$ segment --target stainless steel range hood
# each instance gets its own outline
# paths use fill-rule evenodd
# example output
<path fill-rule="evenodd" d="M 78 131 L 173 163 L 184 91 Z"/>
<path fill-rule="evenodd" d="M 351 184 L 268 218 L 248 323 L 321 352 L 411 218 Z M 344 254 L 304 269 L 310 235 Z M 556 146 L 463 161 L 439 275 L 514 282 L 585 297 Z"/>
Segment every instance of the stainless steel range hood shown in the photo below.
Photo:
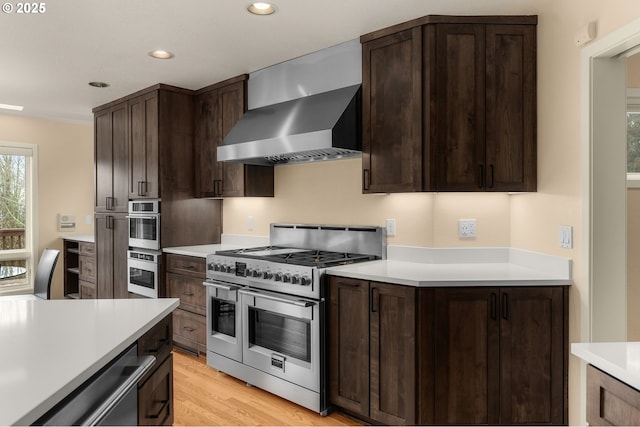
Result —
<path fill-rule="evenodd" d="M 355 157 L 361 155 L 361 48 L 358 39 L 348 42 L 261 70 L 250 75 L 248 86 L 249 109 L 224 139 L 222 144 L 217 148 L 217 161 L 233 161 L 253 164 L 274 165 Z"/>

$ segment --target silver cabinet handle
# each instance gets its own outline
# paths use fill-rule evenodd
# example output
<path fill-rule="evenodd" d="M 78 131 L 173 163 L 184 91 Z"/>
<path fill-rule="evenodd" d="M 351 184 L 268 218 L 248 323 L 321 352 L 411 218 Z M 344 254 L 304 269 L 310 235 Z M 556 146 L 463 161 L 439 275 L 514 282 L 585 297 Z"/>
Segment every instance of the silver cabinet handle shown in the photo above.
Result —
<path fill-rule="evenodd" d="M 138 366 L 130 375 L 126 377 L 117 389 L 93 412 L 82 422 L 82 425 L 94 426 L 100 423 L 108 414 L 111 409 L 120 402 L 120 401 L 137 383 L 152 366 L 155 362 L 156 358 L 153 356 L 143 356 L 138 359 Z"/>

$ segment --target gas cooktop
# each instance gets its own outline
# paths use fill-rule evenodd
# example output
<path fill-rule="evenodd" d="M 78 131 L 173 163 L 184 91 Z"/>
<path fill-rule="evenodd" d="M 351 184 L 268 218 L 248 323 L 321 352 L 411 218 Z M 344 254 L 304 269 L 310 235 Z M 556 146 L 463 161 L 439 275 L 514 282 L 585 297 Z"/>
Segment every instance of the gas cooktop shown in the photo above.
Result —
<path fill-rule="evenodd" d="M 215 254 L 221 256 L 255 259 L 266 261 L 311 267 L 323 268 L 379 259 L 374 255 L 338 252 L 322 250 L 309 249 L 275 246 L 266 246 L 262 247 L 248 248 L 234 250 L 220 251 Z"/>

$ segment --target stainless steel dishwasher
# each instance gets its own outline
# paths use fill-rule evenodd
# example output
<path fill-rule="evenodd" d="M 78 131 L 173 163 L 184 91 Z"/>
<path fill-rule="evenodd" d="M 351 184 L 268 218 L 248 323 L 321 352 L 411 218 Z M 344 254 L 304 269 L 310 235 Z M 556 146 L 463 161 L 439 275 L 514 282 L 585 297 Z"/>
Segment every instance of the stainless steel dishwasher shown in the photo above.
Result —
<path fill-rule="evenodd" d="M 138 424 L 138 414 L 137 383 L 152 366 L 155 362 L 155 356 L 137 356 L 137 343 L 126 350 L 108 365 L 87 381 L 37 421 L 34 425 L 86 425 L 90 426 L 99 425 L 125 425 L 132 426 Z"/>

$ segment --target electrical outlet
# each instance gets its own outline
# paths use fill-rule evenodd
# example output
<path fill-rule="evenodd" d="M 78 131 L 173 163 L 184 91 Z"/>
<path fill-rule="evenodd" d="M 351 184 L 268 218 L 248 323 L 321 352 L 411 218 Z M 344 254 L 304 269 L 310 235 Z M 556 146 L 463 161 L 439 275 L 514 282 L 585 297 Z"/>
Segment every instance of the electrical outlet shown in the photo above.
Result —
<path fill-rule="evenodd" d="M 459 238 L 471 238 L 476 237 L 476 219 L 459 219 Z"/>
<path fill-rule="evenodd" d="M 387 236 L 395 236 L 396 234 L 396 223 L 395 219 L 387 219 L 386 222 L 386 232 Z"/>
<path fill-rule="evenodd" d="M 248 231 L 252 231 L 254 227 L 254 220 L 253 216 L 248 216 L 247 219 L 247 227 Z"/>

